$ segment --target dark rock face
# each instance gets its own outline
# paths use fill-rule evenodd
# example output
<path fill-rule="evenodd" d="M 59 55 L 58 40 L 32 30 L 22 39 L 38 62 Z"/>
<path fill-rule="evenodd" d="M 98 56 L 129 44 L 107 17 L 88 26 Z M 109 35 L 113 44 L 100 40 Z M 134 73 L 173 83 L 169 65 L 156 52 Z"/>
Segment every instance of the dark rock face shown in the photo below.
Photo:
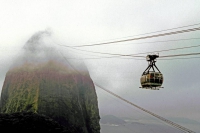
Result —
<path fill-rule="evenodd" d="M 20 113 L 4 114 L 0 114 L 0 129 L 3 131 L 7 132 L 11 132 L 30 133 L 34 133 L 38 132 L 49 133 L 74 133 L 78 131 L 74 130 L 65 130 L 65 128 L 58 123 L 56 122 L 52 119 L 46 116 L 30 112 L 22 112 Z"/>
<path fill-rule="evenodd" d="M 30 112 L 34 112 L 39 114 L 43 114 L 50 117 L 55 120 L 62 125 L 68 127 L 66 126 L 72 125 L 78 128 L 80 132 L 91 133 L 96 133 L 100 132 L 99 117 L 97 98 L 95 90 L 94 85 L 88 73 L 78 73 L 69 69 L 63 64 L 58 62 L 52 61 L 43 64 L 39 64 L 35 66 L 34 64 L 25 64 L 21 67 L 15 68 L 7 72 L 2 91 L 1 97 L 0 108 L 2 113 L 12 113 L 25 111 Z"/>

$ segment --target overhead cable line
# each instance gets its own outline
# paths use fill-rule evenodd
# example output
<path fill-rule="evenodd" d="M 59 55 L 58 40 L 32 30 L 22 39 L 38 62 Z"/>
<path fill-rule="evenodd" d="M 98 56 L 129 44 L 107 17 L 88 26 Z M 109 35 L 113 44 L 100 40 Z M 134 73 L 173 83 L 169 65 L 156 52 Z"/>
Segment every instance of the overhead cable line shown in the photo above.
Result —
<path fill-rule="evenodd" d="M 192 45 L 194 46 L 189 46 L 176 48 L 170 49 L 161 50 L 157 51 L 147 52 L 142 53 L 132 54 L 133 55 L 145 54 L 150 53 L 162 52 L 171 51 L 177 50 L 186 49 L 197 47 L 200 47 L 200 45 Z"/>
<path fill-rule="evenodd" d="M 139 39 L 145 39 L 151 37 L 149 38 L 163 36 L 168 35 L 182 33 L 187 32 L 200 30 L 200 26 L 199 28 L 196 28 L 184 30 L 172 32 L 161 34 L 149 36 L 144 37 L 136 38 L 125 40 L 116 41 L 112 42 L 103 43 L 103 44 L 114 43 L 125 41 L 127 41 Z M 143 56 L 136 56 L 136 54 L 129 55 L 119 54 L 106 53 L 102 52 L 97 52 L 85 50 L 78 49 L 73 47 L 74 46 L 70 46 L 58 44 L 57 45 L 70 48 L 73 49 L 81 51 L 94 53 L 103 54 L 109 55 L 120 56 L 124 56 L 139 57 L 145 57 Z M 197 46 L 193 46 L 191 47 L 195 47 Z M 105 58 L 109 58 L 111 57 L 107 57 Z"/>
<path fill-rule="evenodd" d="M 136 55 L 145 54 L 159 52 L 170 51 L 175 50 L 186 49 L 190 48 L 199 47 L 200 45 L 196 45 L 184 47 L 175 48 L 171 49 L 160 50 L 158 51 L 146 52 L 142 53 L 130 54 L 115 54 L 111 53 L 97 52 L 85 50 L 81 50 L 81 49 L 74 48 L 70 46 L 57 44 L 57 45 L 66 47 L 77 50 L 87 52 L 102 54 L 109 55 L 115 55 L 113 56 L 106 57 L 92 58 L 84 58 L 87 59 L 92 59 L 107 58 L 114 58 L 123 56 L 132 57 L 140 57 L 144 58 L 147 56 L 138 56 Z M 168 57 L 175 56 L 175 55 L 169 55 L 167 56 L 159 56 L 162 58 Z M 187 55 L 189 54 L 179 54 L 181 55 L 176 55 L 177 56 L 189 56 Z M 199 53 L 190 53 L 189 55 L 197 55 Z"/>
<path fill-rule="evenodd" d="M 158 59 L 161 60 L 171 60 L 184 59 L 200 59 L 200 57 L 189 57 L 187 58 L 176 58 L 164 59 Z"/>
<path fill-rule="evenodd" d="M 93 53 L 103 54 L 108 55 L 112 55 L 125 56 L 129 56 L 131 55 L 118 54 L 107 53 L 101 52 L 97 52 L 85 50 L 81 50 L 81 49 L 74 48 L 71 46 L 64 45 L 58 44 L 57 45 L 69 48 L 81 51 Z M 134 57 L 145 57 L 143 56 L 131 56 Z"/>
<path fill-rule="evenodd" d="M 183 28 L 194 26 L 200 25 L 200 23 L 196 23 L 196 24 L 187 25 L 173 28 L 171 28 L 163 30 L 156 31 L 150 32 L 139 34 L 134 35 L 125 37 L 122 38 L 134 37 L 135 36 L 145 35 L 149 34 L 162 32 L 172 30 Z"/>
<path fill-rule="evenodd" d="M 131 36 L 123 37 L 124 38 L 132 37 L 137 36 L 145 35 L 149 34 L 162 32 L 172 30 L 183 28 L 194 26 L 200 25 L 200 23 L 196 23 L 196 24 L 187 25 L 173 28 L 169 28 L 169 29 L 162 30 L 151 32 L 144 33 Z M 84 45 L 80 45 L 77 47 L 81 46 L 80 47 Z M 119 38 L 117 39 L 121 39 L 123 38 Z M 112 40 L 114 40 L 113 38 Z M 115 38 L 115 40 L 116 40 L 116 39 Z"/>
<path fill-rule="evenodd" d="M 200 27 L 195 28 L 187 29 L 183 30 L 175 31 L 164 33 L 152 35 L 140 37 L 127 39 L 120 40 L 114 41 L 105 42 L 101 43 L 90 44 L 86 45 L 82 45 L 72 46 L 73 47 L 81 47 L 92 46 L 103 45 L 117 43 L 132 41 L 137 40 L 141 40 L 145 39 L 158 37 L 162 36 L 166 36 L 170 35 L 183 33 L 188 32 L 196 31 L 200 30 Z"/>
<path fill-rule="evenodd" d="M 186 133 L 195 133 L 195 132 L 182 126 L 171 121 L 158 115 L 143 108 L 127 100 L 112 92 L 108 90 L 94 82 L 95 85 L 103 90 L 116 97 L 129 104 L 149 114 L 168 124 Z"/>
<path fill-rule="evenodd" d="M 108 106 L 112 105 L 113 101 L 112 103 L 113 100 L 120 104 L 124 106 L 125 107 L 121 107 L 120 109 L 124 109 L 123 110 L 123 114 L 125 114 L 125 115 L 130 117 L 128 118 L 134 118 L 132 119 L 136 118 L 131 114 L 137 115 L 135 116 L 142 115 L 148 117 L 150 120 L 150 118 L 155 120 L 156 121 L 161 121 L 156 118 L 151 116 L 150 117 L 148 113 L 143 112 L 140 110 L 132 106 L 131 106 L 120 99 L 113 96 L 113 97 L 110 96 L 110 94 L 103 90 L 99 89 L 98 93 L 102 93 L 101 94 L 104 100 L 108 101 L 110 98 L 110 100 L 112 99 L 112 101 L 108 102 L 106 102 L 106 105 L 110 105 Z M 154 129 L 154 128 L 155 127 L 152 126 L 148 127 L 149 130 Z M 125 127 L 125 128 L 133 132 L 133 130 L 126 126 Z M 126 108 L 130 108 L 131 110 L 128 109 L 128 112 Z M 119 106 L 117 106 L 117 110 L 119 110 L 119 108 L 118 109 Z M 163 122 L 165 124 L 168 126 L 167 124 Z"/>
<path fill-rule="evenodd" d="M 145 57 L 143 56 L 137 56 L 135 55 L 144 54 L 158 52 L 170 51 L 175 50 L 186 49 L 190 48 L 199 47 L 200 45 L 196 45 L 184 47 L 182 47 L 171 49 L 162 50 L 158 51 L 148 52 L 133 54 L 121 54 L 111 53 L 97 52 L 93 51 L 83 50 L 75 48 L 74 48 L 71 46 L 57 44 L 57 45 L 66 47 L 77 50 L 86 52 L 95 53 L 102 54 L 111 55 L 124 56 L 139 57 Z"/>
<path fill-rule="evenodd" d="M 186 54 L 182 54 L 172 55 L 163 56 L 159 56 L 159 58 L 170 58 L 180 56 L 189 56 L 196 55 L 200 55 L 200 53 L 190 53 Z M 189 58 L 173 58 L 176 59 L 189 59 L 196 58 L 200 58 L 200 57 L 191 57 Z M 100 57 L 103 58 L 114 58 L 114 56 L 110 56 L 112 57 Z M 84 58 L 87 59 L 101 59 L 99 58 Z M 132 58 L 119 58 L 122 59 L 134 59 Z M 163 60 L 172 60 L 170 59 L 160 59 Z M 135 59 L 138 60 L 144 60 L 142 59 Z M 115 55 L 115 57 L 116 57 L 116 56 Z M 146 58 L 146 57 L 145 56 L 145 58 Z"/>
<path fill-rule="evenodd" d="M 154 43 L 163 43 L 170 42 L 181 41 L 185 41 L 196 40 L 200 39 L 200 38 L 184 38 L 180 39 L 166 40 L 157 41 L 143 42 L 133 43 L 129 43 L 129 45 L 134 44 L 141 44 Z M 70 46 L 73 47 L 87 47 L 83 45 L 78 45 L 80 46 Z M 94 46 L 96 45 L 92 45 L 90 46 Z M 128 44 L 127 43 L 127 45 L 128 45 Z"/>
<path fill-rule="evenodd" d="M 130 58 L 126 57 L 128 58 L 124 57 L 120 58 L 116 57 L 98 57 L 100 58 L 96 57 L 97 58 L 93 57 L 95 58 L 68 58 L 66 59 L 73 60 L 88 60 L 99 59 L 103 59 L 108 58 L 106 59 L 111 58 L 123 59 L 127 59 L 131 60 L 129 59 L 134 60 L 147 60 L 145 58 L 141 59 L 135 58 Z M 189 57 L 187 58 L 176 58 L 164 59 L 166 58 L 162 59 L 158 59 L 161 60 L 173 60 L 186 59 L 200 59 L 200 57 Z"/>
<path fill-rule="evenodd" d="M 152 43 L 163 43 L 168 42 L 181 41 L 187 41 L 191 40 L 200 39 L 200 38 L 187 38 L 185 39 L 178 39 L 170 40 L 158 41 L 148 42 L 134 43 L 131 44 L 139 44 Z"/>
<path fill-rule="evenodd" d="M 143 42 L 133 43 L 129 43 L 129 45 L 134 44 L 140 44 L 153 43 L 162 43 L 171 42 L 180 41 L 184 41 L 195 40 L 200 39 L 200 38 L 186 38 L 182 39 L 177 39 L 169 40 L 157 41 Z M 86 47 L 82 45 L 78 46 L 70 46 L 73 47 Z"/>
<path fill-rule="evenodd" d="M 185 41 L 196 40 L 200 39 L 200 38 L 181 38 L 183 39 L 178 39 L 168 40 L 154 41 L 147 42 L 133 43 L 130 44 L 140 44 L 153 43 L 163 43 L 168 42 L 181 41 Z M 0 51 L 9 51 L 12 49 L 1 47 L 0 46 Z M 14 49 L 12 50 L 17 51 L 23 51 L 23 49 L 16 49 L 18 50 Z M 77 47 L 75 46 L 68 46 L 71 47 Z"/>
<path fill-rule="evenodd" d="M 119 58 L 119 56 L 112 56 L 108 57 L 96 57 L 91 58 L 93 57 L 89 58 L 68 58 L 66 59 L 77 60 L 84 60 L 97 59 L 106 59 L 107 58 L 107 59 L 111 58 L 123 59 L 129 59 L 134 60 L 132 59 L 137 60 L 146 60 L 144 58 L 142 59 L 143 58 L 137 59 L 139 58 L 134 58 L 128 57 L 130 58 L 126 57 L 128 58 L 124 57 L 121 57 Z"/>
<path fill-rule="evenodd" d="M 175 50 L 184 49 L 188 48 L 199 47 L 200 45 L 192 45 L 194 46 L 183 47 L 172 49 L 163 50 L 150 52 L 139 53 L 135 54 L 129 54 L 132 55 L 144 54 L 156 52 L 161 52 Z M 135 44 L 151 43 L 166 42 L 177 41 L 181 41 L 185 40 L 183 41 L 187 40 L 200 39 L 200 38 L 188 38 L 186 39 L 178 39 L 174 40 L 158 41 L 150 42 L 134 43 Z M 99 52 L 84 50 L 75 48 L 72 46 L 62 45 L 55 43 L 58 45 L 62 46 L 76 50 L 85 52 L 96 53 L 100 54 L 104 54 L 108 55 L 106 54 L 110 54 L 112 53 L 107 53 Z M 88 55 L 91 56 L 97 56 L 97 58 L 67 58 L 70 59 L 94 59 L 109 58 L 117 58 L 121 56 L 122 55 L 112 56 L 106 56 L 108 57 L 103 56 L 103 57 L 99 55 Z M 132 59 L 130 58 L 120 58 L 123 59 Z M 80 52 L 79 54 L 81 54 Z M 86 55 L 85 53 L 84 55 Z M 128 54 L 127 56 L 129 56 Z M 140 58 L 139 60 L 141 60 Z"/>
<path fill-rule="evenodd" d="M 189 53 L 187 54 L 183 54 L 171 55 L 163 56 L 159 56 L 159 58 L 166 58 L 171 57 L 169 58 L 173 57 L 182 56 L 187 56 L 196 55 L 200 55 L 200 53 Z"/>
<path fill-rule="evenodd" d="M 173 28 L 169 28 L 169 29 L 162 30 L 151 32 L 141 34 L 135 35 L 133 36 L 145 35 L 155 33 L 166 31 L 178 29 L 183 28 L 194 26 L 200 25 L 200 23 L 196 23 L 196 24 L 187 25 Z"/>

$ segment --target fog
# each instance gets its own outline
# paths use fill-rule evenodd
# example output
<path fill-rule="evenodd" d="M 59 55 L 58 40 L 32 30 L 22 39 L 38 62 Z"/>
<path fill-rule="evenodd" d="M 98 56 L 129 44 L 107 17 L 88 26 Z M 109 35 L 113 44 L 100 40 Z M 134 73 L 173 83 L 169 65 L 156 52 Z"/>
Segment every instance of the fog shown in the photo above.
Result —
<path fill-rule="evenodd" d="M 2 0 L 0 3 L 0 24 L 0 57 L 1 61 L 0 70 L 0 90 L 2 87 L 6 72 L 11 67 L 27 61 L 42 61 L 64 55 L 65 59 L 62 58 L 63 62 L 67 61 L 81 69 L 84 62 L 94 82 L 130 101 L 161 116 L 168 118 L 173 117 L 177 117 L 186 118 L 200 122 L 200 113 L 199 99 L 200 90 L 199 75 L 200 75 L 199 66 L 200 56 L 188 56 L 189 59 L 180 59 L 166 60 L 170 58 L 158 58 L 156 65 L 163 74 L 164 77 L 163 88 L 159 90 L 148 90 L 139 88 L 141 75 L 147 67 L 148 63 L 145 59 L 146 55 L 155 51 L 159 51 L 160 56 L 179 54 L 196 53 L 200 53 L 200 48 L 196 47 L 178 50 L 162 51 L 163 50 L 199 45 L 200 32 L 197 31 L 134 41 L 104 45 L 85 47 L 68 47 L 72 46 L 101 43 L 116 40 L 139 37 L 179 30 L 199 27 L 200 20 L 199 15 L 200 9 L 198 0 L 181 0 L 175 1 L 171 0 L 165 1 L 144 0 L 136 1 L 127 0 L 123 1 L 116 0 L 102 1 L 91 0 L 81 1 L 76 1 L 62 0 L 58 1 L 52 0 L 35 1 L 25 0 Z M 97 93 L 100 113 L 101 116 L 108 114 L 131 117 L 141 116 L 140 118 L 147 117 L 151 117 L 119 100 L 97 87 L 95 87 Z M 130 54 L 145 53 L 145 54 L 139 54 L 145 58 L 118 57 L 112 58 L 104 58 L 112 55 L 101 54 L 91 52 L 96 52 L 116 54 Z M 154 32 L 168 29 L 177 28 L 178 26 L 183 28 L 160 32 Z M 188 25 L 194 25 L 189 27 L 184 27 Z"/>

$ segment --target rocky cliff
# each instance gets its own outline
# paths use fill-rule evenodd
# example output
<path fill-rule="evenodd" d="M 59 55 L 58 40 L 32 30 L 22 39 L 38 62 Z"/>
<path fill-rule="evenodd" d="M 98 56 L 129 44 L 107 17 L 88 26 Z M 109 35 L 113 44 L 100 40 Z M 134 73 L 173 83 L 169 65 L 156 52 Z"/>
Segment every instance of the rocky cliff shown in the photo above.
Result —
<path fill-rule="evenodd" d="M 38 61 L 40 58 L 34 56 L 35 52 L 30 50 L 30 48 L 35 50 L 34 44 L 41 44 L 36 41 L 41 39 L 36 35 L 30 39 L 26 45 L 25 49 L 30 51 L 29 57 L 31 53 L 31 58 L 24 57 L 25 61 L 19 63 L 8 71 L 6 75 L 2 90 L 0 102 L 0 109 L 1 113 L 29 112 L 32 112 L 45 115 L 53 119 L 62 125 L 71 128 L 71 127 L 76 128 L 76 131 L 86 133 L 99 133 L 100 129 L 99 120 L 100 120 L 98 106 L 97 97 L 94 85 L 87 71 L 77 71 L 72 69 L 68 63 L 68 65 L 59 59 L 52 57 L 47 59 L 45 54 L 45 59 Z"/>
<path fill-rule="evenodd" d="M 47 133 L 76 133 L 76 131 L 68 130 L 56 122 L 52 119 L 46 116 L 38 114 L 31 112 L 16 112 L 18 113 L 6 114 L 1 114 L 0 112 L 0 127 L 1 131 L 11 132 L 30 133 L 42 133 L 40 132 Z"/>

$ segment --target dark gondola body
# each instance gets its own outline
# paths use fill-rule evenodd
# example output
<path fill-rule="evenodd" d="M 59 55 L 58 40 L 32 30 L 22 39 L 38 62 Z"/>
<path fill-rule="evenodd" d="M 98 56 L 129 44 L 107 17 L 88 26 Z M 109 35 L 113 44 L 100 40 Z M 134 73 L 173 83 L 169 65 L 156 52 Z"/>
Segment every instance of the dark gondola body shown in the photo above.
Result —
<path fill-rule="evenodd" d="M 161 87 L 163 83 L 163 75 L 159 70 L 155 64 L 156 60 L 154 60 L 160 56 L 157 55 L 147 55 L 147 58 L 146 58 L 149 63 L 149 64 L 147 68 L 143 73 L 140 79 L 140 82 L 142 87 L 139 88 L 150 89 L 155 90 L 159 90 L 159 88 L 164 88 L 162 87 Z M 154 70 L 150 71 L 151 67 Z M 155 69 L 156 67 L 157 71 L 156 73 Z"/>
<path fill-rule="evenodd" d="M 163 77 L 162 73 L 158 72 L 150 72 L 147 74 L 142 75 L 140 80 L 142 88 L 154 88 L 161 87 L 163 82 Z"/>

